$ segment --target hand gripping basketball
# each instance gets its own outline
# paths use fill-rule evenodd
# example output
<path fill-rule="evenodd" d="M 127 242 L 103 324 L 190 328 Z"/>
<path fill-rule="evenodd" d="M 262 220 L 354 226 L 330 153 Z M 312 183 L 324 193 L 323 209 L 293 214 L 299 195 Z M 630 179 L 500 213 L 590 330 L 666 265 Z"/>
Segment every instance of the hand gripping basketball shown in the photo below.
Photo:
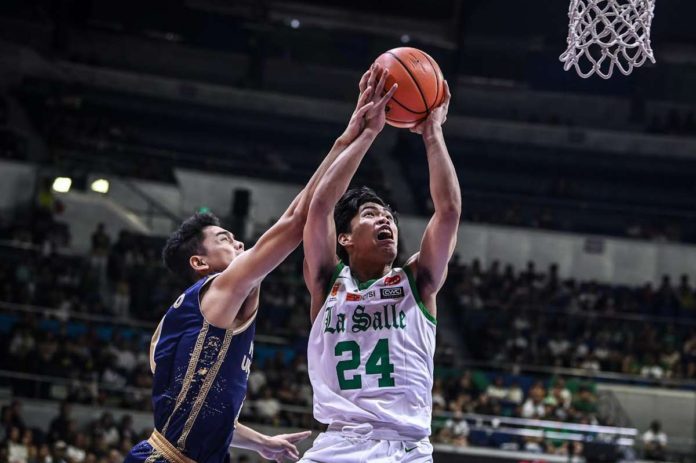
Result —
<path fill-rule="evenodd" d="M 451 95 L 447 81 L 445 79 L 444 84 L 445 98 L 441 104 L 432 110 L 426 120 L 420 123 L 416 126 L 410 129 L 411 132 L 420 134 L 424 134 L 427 130 L 441 126 L 446 122 Z"/>

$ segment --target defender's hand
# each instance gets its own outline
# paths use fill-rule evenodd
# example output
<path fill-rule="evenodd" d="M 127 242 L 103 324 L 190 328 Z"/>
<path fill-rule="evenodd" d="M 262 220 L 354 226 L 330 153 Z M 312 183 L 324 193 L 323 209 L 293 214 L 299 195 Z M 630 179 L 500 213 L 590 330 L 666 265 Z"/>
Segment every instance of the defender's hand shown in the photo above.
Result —
<path fill-rule="evenodd" d="M 339 137 L 339 141 L 346 145 L 350 144 L 361 133 L 365 126 L 365 121 L 364 116 L 369 109 L 374 105 L 371 100 L 371 95 L 374 83 L 370 89 L 369 84 L 373 72 L 374 64 L 363 74 L 359 83 L 359 95 L 356 107 L 343 134 Z"/>
<path fill-rule="evenodd" d="M 299 451 L 294 444 L 307 438 L 311 435 L 311 431 L 304 431 L 298 433 L 275 435 L 277 436 L 269 436 L 262 448 L 257 451 L 263 457 L 270 460 L 274 460 L 279 463 L 281 463 L 287 459 L 296 462 L 299 458 Z"/>
<path fill-rule="evenodd" d="M 386 105 L 398 88 L 398 84 L 394 83 L 390 89 L 383 95 L 385 84 L 389 74 L 388 70 L 377 64 L 374 64 L 372 74 L 368 81 L 368 88 L 373 87 L 372 99 L 373 105 L 367 112 L 365 116 L 366 124 L 365 128 L 380 132 L 384 127 L 386 120 L 386 113 L 385 111 Z M 376 87 L 374 83 L 376 79 Z"/>

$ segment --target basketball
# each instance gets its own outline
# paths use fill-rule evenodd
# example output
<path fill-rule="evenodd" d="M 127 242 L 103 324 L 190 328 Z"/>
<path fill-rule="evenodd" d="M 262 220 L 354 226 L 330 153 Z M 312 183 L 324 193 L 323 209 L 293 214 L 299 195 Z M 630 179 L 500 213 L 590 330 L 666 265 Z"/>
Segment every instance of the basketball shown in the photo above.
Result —
<path fill-rule="evenodd" d="M 386 108 L 386 122 L 394 127 L 403 128 L 412 128 L 427 118 L 431 110 L 440 104 L 444 98 L 444 79 L 440 68 L 433 58 L 426 53 L 418 49 L 409 47 L 402 47 L 389 50 L 378 57 L 375 62 L 386 68 L 390 72 L 384 88 L 389 89 L 395 82 L 399 86 Z"/>

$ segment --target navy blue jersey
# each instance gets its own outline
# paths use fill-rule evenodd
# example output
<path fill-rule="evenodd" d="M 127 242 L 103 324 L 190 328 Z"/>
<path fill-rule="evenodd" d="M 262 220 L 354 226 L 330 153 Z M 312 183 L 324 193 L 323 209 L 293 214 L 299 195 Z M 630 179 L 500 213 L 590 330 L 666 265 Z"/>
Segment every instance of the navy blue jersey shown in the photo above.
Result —
<path fill-rule="evenodd" d="M 242 326 L 234 330 L 217 328 L 209 324 L 204 318 L 200 309 L 200 296 L 202 289 L 218 275 L 212 275 L 200 280 L 186 290 L 167 311 L 153 336 L 150 351 L 150 360 L 154 378 L 152 395 L 153 399 L 155 428 L 174 446 L 191 459 L 200 462 L 228 462 L 228 448 L 233 437 L 234 425 L 244 402 L 252 357 L 256 313 Z"/>

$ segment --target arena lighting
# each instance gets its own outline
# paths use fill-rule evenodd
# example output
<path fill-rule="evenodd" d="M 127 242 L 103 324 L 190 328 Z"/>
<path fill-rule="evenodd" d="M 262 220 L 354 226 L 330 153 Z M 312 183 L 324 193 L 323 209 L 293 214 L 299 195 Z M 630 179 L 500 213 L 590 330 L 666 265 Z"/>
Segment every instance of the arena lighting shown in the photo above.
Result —
<path fill-rule="evenodd" d="M 105 179 L 98 179 L 94 181 L 93 181 L 91 185 L 91 190 L 95 192 L 104 194 L 108 193 L 109 189 L 109 181 Z"/>
<path fill-rule="evenodd" d="M 290 21 L 290 24 L 291 28 L 296 29 L 298 29 L 300 26 L 300 22 L 298 19 L 294 18 Z"/>
<path fill-rule="evenodd" d="M 400 38 L 401 42 L 405 44 L 410 42 L 410 36 L 407 34 L 403 34 Z"/>
<path fill-rule="evenodd" d="M 52 189 L 57 192 L 64 193 L 69 192 L 72 184 L 72 179 L 68 177 L 56 177 L 52 185 Z"/>

